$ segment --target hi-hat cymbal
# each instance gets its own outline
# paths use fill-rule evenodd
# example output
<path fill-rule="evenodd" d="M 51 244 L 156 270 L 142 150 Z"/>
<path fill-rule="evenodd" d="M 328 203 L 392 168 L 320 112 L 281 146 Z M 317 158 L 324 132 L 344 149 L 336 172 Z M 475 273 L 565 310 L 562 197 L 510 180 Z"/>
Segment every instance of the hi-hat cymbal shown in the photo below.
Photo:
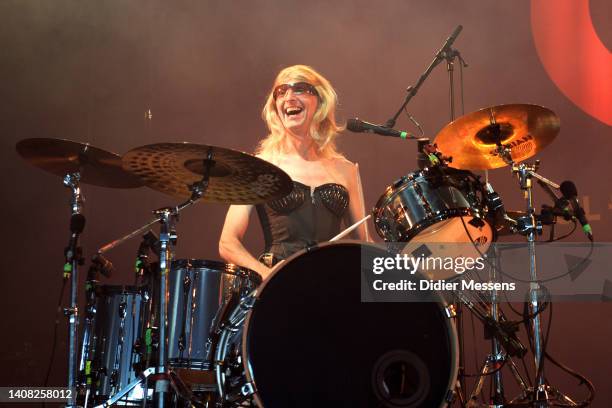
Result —
<path fill-rule="evenodd" d="M 100 149 L 90 145 L 62 139 L 44 138 L 32 138 L 23 140 L 17 143 L 16 150 L 27 162 L 39 168 L 56 175 L 61 176 L 78 172 L 82 183 L 105 187 L 118 188 L 131 188 L 140 187 L 145 184 L 137 177 L 129 173 L 123 169 L 121 159 L 119 155 Z"/>
<path fill-rule="evenodd" d="M 510 149 L 512 159 L 516 164 L 533 156 L 554 140 L 559 131 L 560 123 L 558 116 L 550 110 L 542 106 L 525 104 L 509 104 L 485 108 L 461 117 L 447 125 L 437 134 L 434 142 L 444 155 L 453 157 L 449 166 L 460 169 L 475 170 L 494 169 L 508 165 L 497 152 L 496 148 L 498 143 Z"/>
<path fill-rule="evenodd" d="M 208 187 L 202 199 L 206 202 L 212 202 L 234 204 L 257 204 L 286 196 L 293 188 L 292 180 L 285 172 L 268 162 L 248 154 L 220 147 L 187 143 L 157 143 L 136 148 L 123 155 L 123 168 L 141 177 L 147 186 L 176 198 L 185 199 L 191 197 L 190 186 L 202 180 L 204 172 L 205 160 L 211 155 L 212 159 Z"/>

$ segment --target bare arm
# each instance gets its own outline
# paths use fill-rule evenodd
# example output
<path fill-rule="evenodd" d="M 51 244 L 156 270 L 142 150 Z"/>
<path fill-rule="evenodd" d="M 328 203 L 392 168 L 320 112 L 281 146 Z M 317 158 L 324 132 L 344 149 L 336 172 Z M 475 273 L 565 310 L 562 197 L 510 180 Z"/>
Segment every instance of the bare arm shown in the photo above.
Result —
<path fill-rule="evenodd" d="M 348 177 L 349 203 L 349 208 L 348 219 L 349 225 L 353 224 L 365 217 L 365 207 L 362 184 L 361 182 L 358 164 L 351 164 Z M 372 241 L 369 234 L 367 226 L 367 221 L 357 228 L 355 232 L 360 240 L 370 242 Z"/>
<path fill-rule="evenodd" d="M 219 254 L 225 261 L 231 263 L 256 271 L 265 279 L 270 273 L 270 269 L 261 263 L 254 257 L 249 252 L 242 244 L 242 240 L 249 224 L 249 219 L 253 206 L 251 205 L 232 205 L 228 210 L 219 243 Z"/>

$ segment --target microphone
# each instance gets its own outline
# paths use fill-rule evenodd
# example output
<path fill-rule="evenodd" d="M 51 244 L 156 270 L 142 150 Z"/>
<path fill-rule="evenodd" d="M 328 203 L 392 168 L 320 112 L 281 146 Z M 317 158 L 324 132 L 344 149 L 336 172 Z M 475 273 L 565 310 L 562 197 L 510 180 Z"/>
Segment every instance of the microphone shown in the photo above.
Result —
<path fill-rule="evenodd" d="M 575 216 L 578 220 L 582 226 L 583 231 L 592 242 L 593 240 L 592 229 L 586 217 L 584 210 L 580 205 L 577 196 L 578 196 L 577 189 L 574 183 L 570 181 L 565 181 L 561 183 L 560 188 L 562 194 L 564 198 L 568 200 L 572 207 Z"/>
<path fill-rule="evenodd" d="M 70 231 L 74 234 L 79 234 L 83 232 L 85 225 L 86 221 L 85 217 L 81 214 L 80 213 L 76 213 L 71 216 L 70 221 Z"/>
<path fill-rule="evenodd" d="M 450 49 L 453 43 L 454 43 L 458 36 L 461 31 L 462 31 L 463 27 L 462 25 L 458 25 L 451 35 L 449 36 L 440 50 L 438 51 L 437 56 L 439 58 L 443 58 L 442 54 L 448 49 Z"/>
<path fill-rule="evenodd" d="M 541 180 L 537 180 L 538 183 L 552 199 L 555 204 L 551 207 L 546 205 L 542 205 L 542 209 L 546 208 L 546 209 L 550 214 L 550 216 L 559 216 L 563 217 L 566 221 L 570 221 L 572 217 L 568 208 L 569 204 L 568 200 L 564 197 L 558 197 L 549 185 Z"/>
<path fill-rule="evenodd" d="M 461 31 L 462 31 L 463 27 L 462 25 L 458 25 L 451 35 L 447 40 L 445 44 L 444 48 L 452 46 L 452 45 L 458 36 Z"/>
<path fill-rule="evenodd" d="M 73 213 L 70 219 L 70 233 L 71 231 L 68 247 L 65 248 L 64 253 L 66 258 L 66 262 L 69 263 L 75 260 L 80 263 L 81 261 L 81 250 L 77 247 L 79 235 L 83 232 L 85 226 L 86 220 L 82 214 L 78 213 Z M 65 276 L 67 276 L 65 272 Z"/>
<path fill-rule="evenodd" d="M 92 257 L 92 262 L 97 266 L 100 273 L 106 277 L 110 278 L 114 269 L 113 263 L 102 255 L 103 254 L 98 253 Z"/>
<path fill-rule="evenodd" d="M 398 137 L 404 139 L 417 139 L 413 134 L 403 131 L 398 130 L 380 125 L 373 124 L 365 121 L 362 121 L 357 118 L 347 119 L 347 130 L 358 133 L 373 133 L 384 136 Z"/>

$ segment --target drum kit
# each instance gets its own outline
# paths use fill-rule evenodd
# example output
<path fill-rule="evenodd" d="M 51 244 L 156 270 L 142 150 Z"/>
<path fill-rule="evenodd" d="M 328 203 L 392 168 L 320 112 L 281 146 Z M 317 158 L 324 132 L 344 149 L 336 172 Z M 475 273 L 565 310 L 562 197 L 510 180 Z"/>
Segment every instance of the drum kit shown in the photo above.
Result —
<path fill-rule="evenodd" d="M 451 242 L 470 244 L 476 253 L 486 253 L 499 235 L 523 234 L 530 248 L 533 288 L 530 300 L 531 332 L 537 376 L 532 386 L 522 379 L 509 356 L 526 354 L 516 335 L 503 332 L 504 319 L 495 300 L 478 309 L 469 298 L 450 305 L 441 297 L 432 303 L 361 303 L 360 296 L 360 248 L 374 245 L 347 241 L 323 243 L 294 255 L 276 268 L 264 283 L 256 272 L 213 260 L 173 259 L 179 213 L 196 202 L 259 204 L 288 195 L 294 185 L 287 174 L 268 162 L 235 150 L 190 143 L 159 143 L 136 148 L 120 156 L 86 144 L 56 139 L 27 139 L 17 143 L 17 151 L 28 163 L 63 178 L 63 184 L 71 190 L 70 242 L 65 252 L 64 278 L 71 281 L 70 306 L 64 310 L 69 320 L 68 384 L 80 392 L 67 406 L 102 407 L 113 405 L 141 406 L 262 407 L 443 407 L 458 401 L 465 406 L 475 406 L 486 374 L 493 374 L 494 391 L 488 406 L 545 406 L 552 397 L 570 407 L 579 405 L 547 384 L 542 367 L 543 354 L 533 244 L 542 224 L 532 204 L 532 178 L 556 190 L 560 186 L 537 173 L 538 164 L 524 162 L 553 141 L 559 130 L 559 119 L 551 110 L 535 105 L 516 104 L 491 107 L 461 117 L 442 128 L 432 145 L 424 146 L 428 164 L 391 184 L 379 199 L 371 215 L 380 238 L 388 242 L 418 243 Z M 153 220 L 142 227 L 100 248 L 92 259 L 86 281 L 86 310 L 81 317 L 78 306 L 78 269 L 85 261 L 78 241 L 84 229 L 82 183 L 113 188 L 135 188 L 143 185 L 185 202 L 176 206 L 155 210 Z M 474 392 L 467 396 L 461 387 L 462 363 L 457 307 L 466 307 L 499 334 L 492 337 L 493 349 Z M 108 267 L 104 253 L 130 239 L 141 236 L 136 267 L 138 279 L 133 287 L 99 284 Z M 510 166 L 526 196 L 526 211 L 506 212 L 497 193 L 470 170 L 486 170 Z M 512 402 L 505 399 L 499 367 L 502 360 L 508 364 L 525 392 Z M 158 224 L 159 238 L 148 229 Z M 446 279 L 441 272 L 430 278 Z"/>

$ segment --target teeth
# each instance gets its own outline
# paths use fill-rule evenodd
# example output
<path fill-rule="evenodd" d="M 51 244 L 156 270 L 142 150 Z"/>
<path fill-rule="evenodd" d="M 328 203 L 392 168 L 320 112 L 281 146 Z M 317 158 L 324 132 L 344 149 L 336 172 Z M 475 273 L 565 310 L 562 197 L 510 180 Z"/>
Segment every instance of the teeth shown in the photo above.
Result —
<path fill-rule="evenodd" d="M 288 115 L 292 115 L 299 114 L 302 110 L 302 108 L 300 107 L 294 106 L 296 107 L 289 107 L 285 109 L 285 113 Z"/>

